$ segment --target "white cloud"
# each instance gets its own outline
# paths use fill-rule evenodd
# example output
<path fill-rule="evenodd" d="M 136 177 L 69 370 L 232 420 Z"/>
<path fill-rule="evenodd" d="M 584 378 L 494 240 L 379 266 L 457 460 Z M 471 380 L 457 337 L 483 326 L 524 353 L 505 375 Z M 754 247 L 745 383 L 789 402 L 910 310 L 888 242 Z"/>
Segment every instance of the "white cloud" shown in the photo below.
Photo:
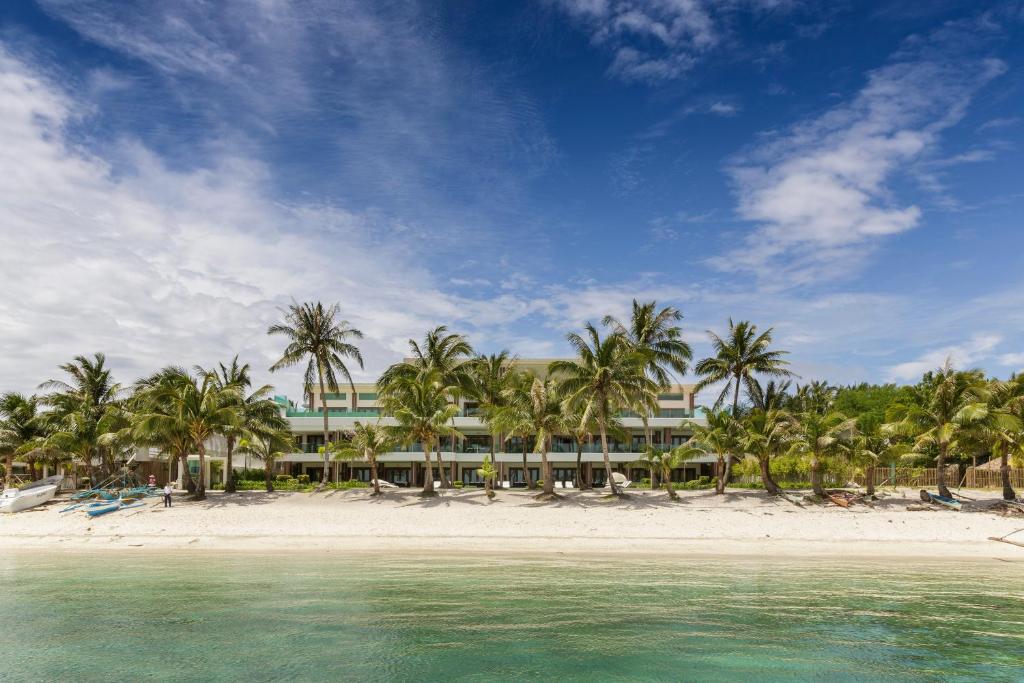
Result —
<path fill-rule="evenodd" d="M 925 372 L 939 368 L 948 358 L 955 367 L 962 368 L 972 367 L 982 361 L 991 357 L 991 353 L 1002 341 L 1002 335 L 981 333 L 974 335 L 966 342 L 933 350 L 922 355 L 917 359 L 892 366 L 889 370 L 889 380 L 915 381 L 920 378 Z"/>
<path fill-rule="evenodd" d="M 998 363 L 1004 366 L 1011 366 L 1017 368 L 1018 372 L 1024 365 L 1024 352 L 1017 353 L 1009 353 L 999 356 Z"/>
<path fill-rule="evenodd" d="M 739 215 L 759 224 L 741 249 L 712 260 L 712 265 L 727 271 L 749 270 L 786 284 L 802 284 L 852 271 L 880 239 L 909 230 L 921 223 L 921 208 L 894 200 L 889 182 L 896 172 L 936 146 L 940 133 L 960 120 L 975 91 L 1005 71 L 1003 62 L 984 58 L 973 51 L 985 26 L 952 23 L 926 37 L 912 37 L 887 65 L 870 73 L 863 89 L 849 102 L 774 136 L 734 161 L 730 169 L 739 197 Z"/>

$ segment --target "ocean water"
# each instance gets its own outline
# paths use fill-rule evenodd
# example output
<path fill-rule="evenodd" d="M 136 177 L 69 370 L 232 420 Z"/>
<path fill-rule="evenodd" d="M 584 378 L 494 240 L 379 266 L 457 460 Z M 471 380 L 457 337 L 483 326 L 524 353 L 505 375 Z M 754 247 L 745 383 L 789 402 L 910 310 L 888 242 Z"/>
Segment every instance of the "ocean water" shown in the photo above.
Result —
<path fill-rule="evenodd" d="M 489 557 L 339 557 L 311 552 L 299 555 L 109 554 L 0 555 L 0 681 L 541 681 L 1024 681 L 1024 563 L 888 561 L 872 563 L 697 559 L 543 560 Z"/>

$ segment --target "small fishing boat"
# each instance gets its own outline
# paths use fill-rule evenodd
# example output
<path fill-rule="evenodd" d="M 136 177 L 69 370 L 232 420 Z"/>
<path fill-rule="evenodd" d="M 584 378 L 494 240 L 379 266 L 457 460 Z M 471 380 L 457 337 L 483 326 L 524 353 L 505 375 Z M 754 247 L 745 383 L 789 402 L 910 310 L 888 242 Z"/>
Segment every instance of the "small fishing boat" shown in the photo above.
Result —
<path fill-rule="evenodd" d="M 63 479 L 63 475 L 54 475 L 20 487 L 4 490 L 0 497 L 0 512 L 13 513 L 32 508 L 47 502 L 55 496 Z"/>
<path fill-rule="evenodd" d="M 931 493 L 925 490 L 921 490 L 920 494 L 923 501 L 941 505 L 954 510 L 958 511 L 962 509 L 962 503 L 952 498 Z"/>
<path fill-rule="evenodd" d="M 835 504 L 841 507 L 845 508 L 849 508 L 851 501 L 845 497 L 831 493 L 827 493 L 828 498 Z"/>

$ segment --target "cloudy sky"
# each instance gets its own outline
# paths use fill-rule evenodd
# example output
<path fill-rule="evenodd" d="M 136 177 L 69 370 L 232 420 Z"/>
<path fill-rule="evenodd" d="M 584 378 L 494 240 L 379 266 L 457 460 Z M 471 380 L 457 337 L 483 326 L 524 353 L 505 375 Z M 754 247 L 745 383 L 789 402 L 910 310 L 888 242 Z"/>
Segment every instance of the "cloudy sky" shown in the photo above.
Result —
<path fill-rule="evenodd" d="M 565 332 L 609 313 L 623 314 L 634 297 L 678 306 L 697 354 L 707 352 L 706 329 L 720 330 L 730 316 L 770 327 L 804 379 L 909 382 L 947 357 L 1001 376 L 1024 367 L 1024 214 L 1024 5 L 1016 2 L 816 2 L 812 0 L 538 0 L 519 2 L 449 2 L 9 0 L 0 11 L 0 389 L 31 390 L 73 355 L 105 351 L 124 382 L 168 363 L 209 365 L 238 353 L 284 393 L 299 395 L 299 373 L 265 373 L 281 343 L 264 332 L 292 299 L 339 302 L 346 317 L 365 333 L 366 379 L 403 354 L 408 339 L 441 322 L 468 334 L 477 349 L 541 356 L 566 354 Z"/>

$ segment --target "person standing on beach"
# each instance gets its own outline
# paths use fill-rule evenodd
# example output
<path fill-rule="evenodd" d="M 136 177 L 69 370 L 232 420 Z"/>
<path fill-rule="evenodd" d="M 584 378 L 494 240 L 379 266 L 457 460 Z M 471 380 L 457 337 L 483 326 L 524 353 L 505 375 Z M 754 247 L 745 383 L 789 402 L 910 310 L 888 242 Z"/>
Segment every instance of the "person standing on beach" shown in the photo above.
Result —
<path fill-rule="evenodd" d="M 168 508 L 172 506 L 172 498 L 173 488 L 169 481 L 165 486 L 163 490 L 164 498 L 164 507 Z"/>

